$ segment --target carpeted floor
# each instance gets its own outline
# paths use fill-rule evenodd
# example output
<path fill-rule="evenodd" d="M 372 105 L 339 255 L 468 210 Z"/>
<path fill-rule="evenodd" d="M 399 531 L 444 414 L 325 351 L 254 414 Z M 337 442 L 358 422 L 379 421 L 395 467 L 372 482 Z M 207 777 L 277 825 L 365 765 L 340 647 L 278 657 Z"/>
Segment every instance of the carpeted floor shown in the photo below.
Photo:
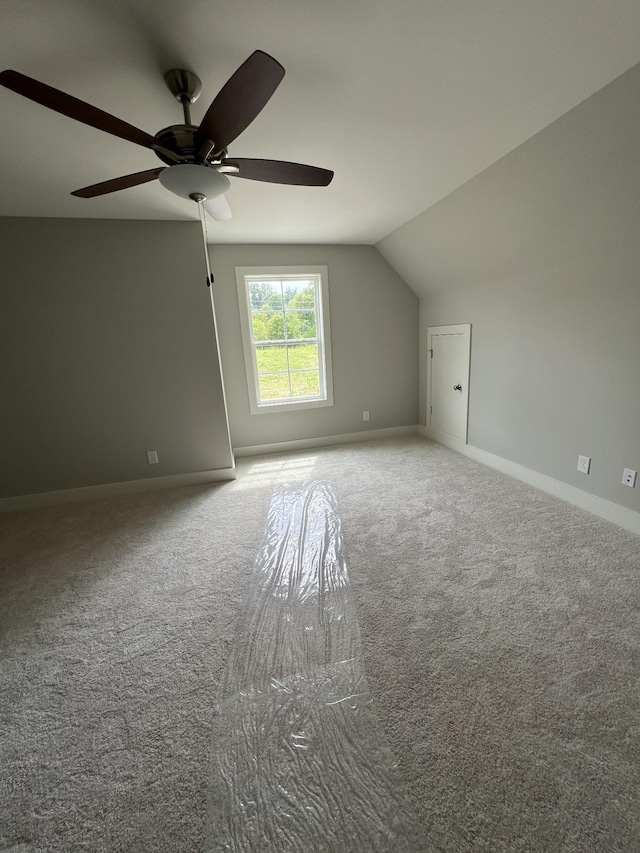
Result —
<path fill-rule="evenodd" d="M 424 439 L 407 438 L 240 461 L 238 481 L 4 515 L 0 519 L 0 676 L 0 849 L 17 853 L 95 851 L 193 853 L 204 849 L 211 730 L 218 686 L 227 662 L 248 579 L 262 540 L 271 493 L 278 484 L 323 479 L 334 487 L 362 640 L 365 669 L 375 709 L 409 787 L 426 851 L 640 851 L 640 538 Z"/>

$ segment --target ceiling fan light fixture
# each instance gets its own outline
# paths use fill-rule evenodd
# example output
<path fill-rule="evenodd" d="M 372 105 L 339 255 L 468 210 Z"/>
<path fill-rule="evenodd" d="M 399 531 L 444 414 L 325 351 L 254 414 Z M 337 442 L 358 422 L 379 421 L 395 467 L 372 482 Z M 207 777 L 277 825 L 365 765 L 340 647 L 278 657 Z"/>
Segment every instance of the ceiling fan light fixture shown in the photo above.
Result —
<path fill-rule="evenodd" d="M 226 176 L 220 173 L 215 169 L 207 166 L 196 164 L 180 164 L 164 169 L 159 177 L 160 183 L 167 189 L 182 198 L 189 199 L 193 196 L 203 196 L 208 199 L 215 198 L 225 193 L 230 188 L 230 182 Z"/>

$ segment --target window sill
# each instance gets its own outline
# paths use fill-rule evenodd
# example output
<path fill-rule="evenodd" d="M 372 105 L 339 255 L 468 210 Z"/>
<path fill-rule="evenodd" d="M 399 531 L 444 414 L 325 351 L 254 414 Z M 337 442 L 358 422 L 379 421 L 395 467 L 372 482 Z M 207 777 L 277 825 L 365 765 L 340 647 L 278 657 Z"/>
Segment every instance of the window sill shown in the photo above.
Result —
<path fill-rule="evenodd" d="M 277 413 L 282 414 L 291 411 L 297 411 L 316 408 L 333 406 L 333 399 L 320 399 L 318 400 L 307 400 L 296 402 L 288 402 L 270 403 L 257 405 L 251 400 L 250 407 L 252 414 L 262 414 Z"/>

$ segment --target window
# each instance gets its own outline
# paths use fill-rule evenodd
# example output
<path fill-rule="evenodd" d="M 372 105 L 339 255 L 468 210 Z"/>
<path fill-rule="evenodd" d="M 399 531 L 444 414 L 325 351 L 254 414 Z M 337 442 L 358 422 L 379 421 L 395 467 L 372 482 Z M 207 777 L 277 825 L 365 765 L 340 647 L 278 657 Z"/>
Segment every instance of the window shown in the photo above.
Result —
<path fill-rule="evenodd" d="M 252 413 L 333 405 L 329 327 L 328 280 L 327 267 L 277 267 L 257 268 L 236 268 L 242 331 L 250 405 Z"/>

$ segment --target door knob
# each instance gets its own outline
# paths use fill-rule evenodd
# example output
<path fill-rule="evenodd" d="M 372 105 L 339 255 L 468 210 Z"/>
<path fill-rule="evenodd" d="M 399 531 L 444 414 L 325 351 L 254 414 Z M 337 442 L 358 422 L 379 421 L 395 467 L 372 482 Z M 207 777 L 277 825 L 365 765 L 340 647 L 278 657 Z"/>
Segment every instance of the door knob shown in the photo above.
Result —
<path fill-rule="evenodd" d="M 453 390 L 461 391 L 462 389 L 462 388 L 461 384 L 457 384 L 453 386 Z"/>

